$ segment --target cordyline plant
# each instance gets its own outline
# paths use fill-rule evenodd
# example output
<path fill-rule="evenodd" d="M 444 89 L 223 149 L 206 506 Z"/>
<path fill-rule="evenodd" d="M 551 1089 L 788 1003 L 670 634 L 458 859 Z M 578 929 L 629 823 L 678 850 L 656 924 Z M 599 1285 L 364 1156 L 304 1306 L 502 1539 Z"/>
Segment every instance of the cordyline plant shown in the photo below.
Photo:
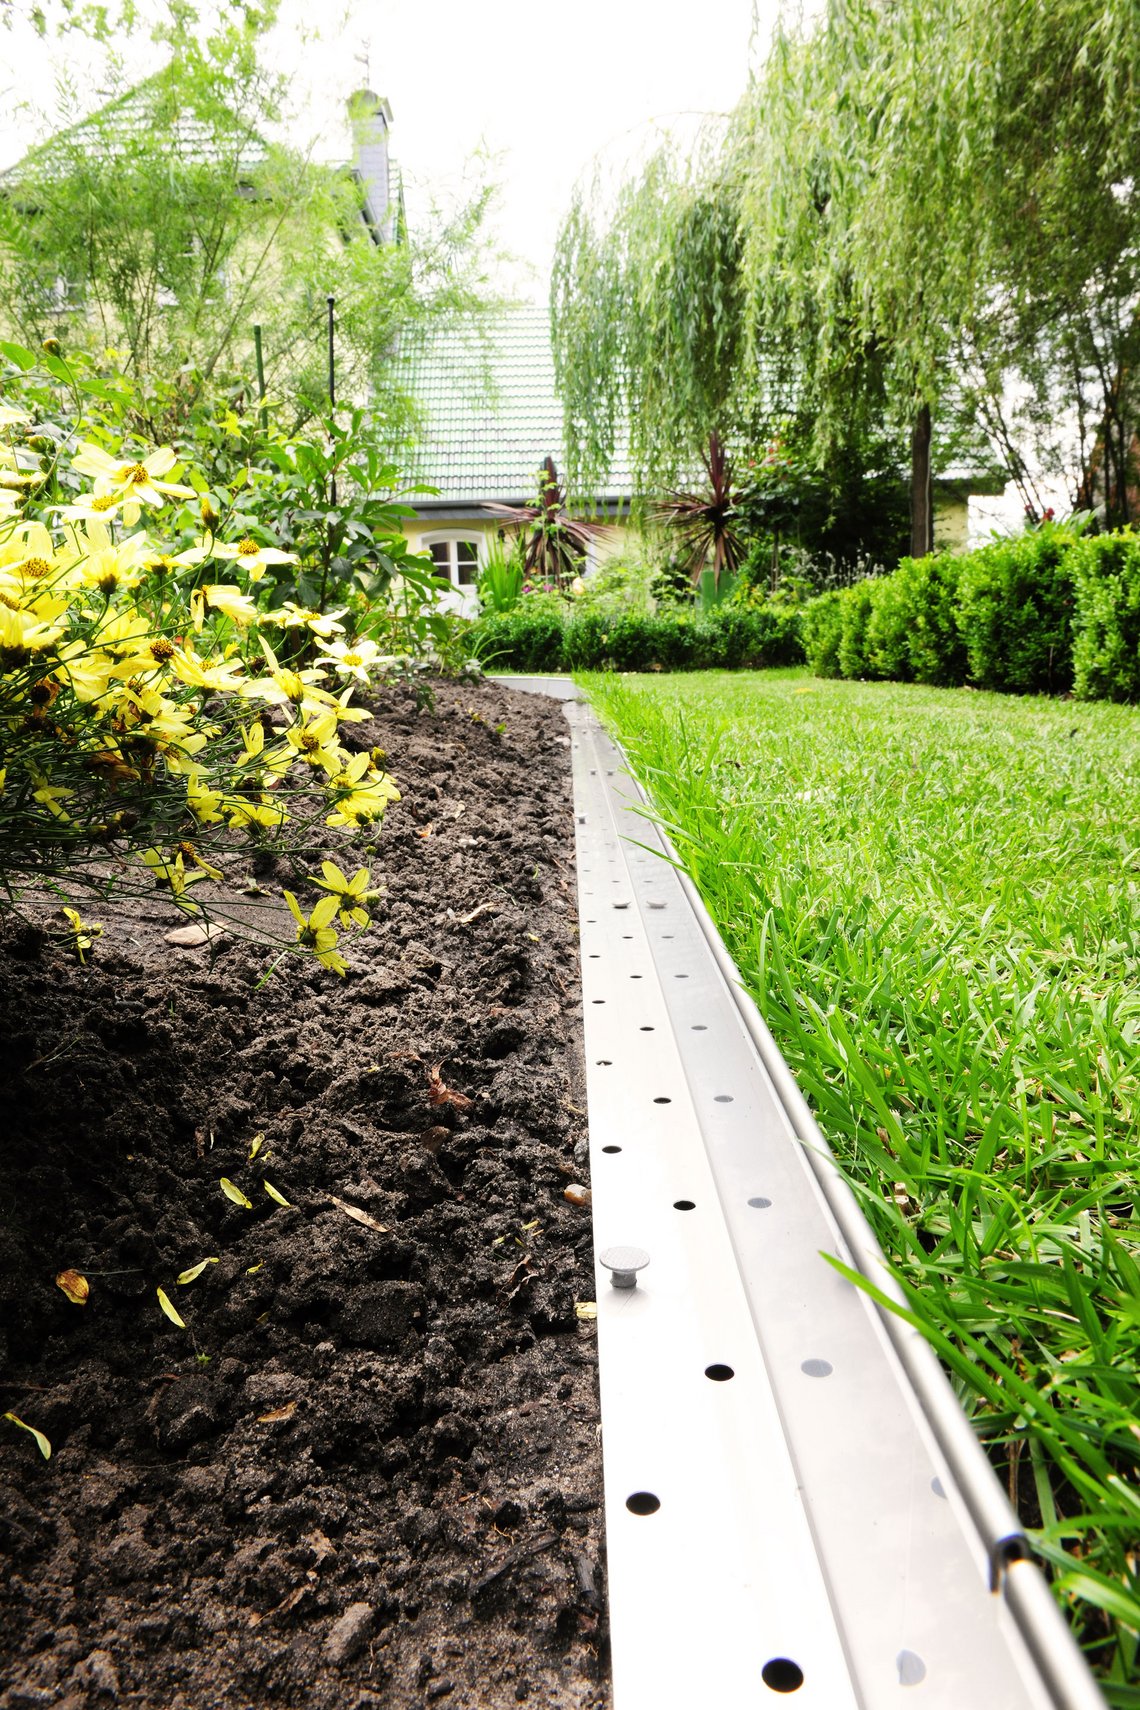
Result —
<path fill-rule="evenodd" d="M 352 752 L 340 742 L 341 727 L 368 716 L 350 703 L 353 686 L 380 662 L 374 642 L 345 645 L 342 612 L 258 609 L 258 594 L 267 569 L 291 556 L 252 537 L 226 541 L 226 520 L 205 506 L 206 527 L 172 450 L 125 443 L 109 447 L 83 437 L 83 397 L 68 363 L 52 351 L 42 360 L 50 380 L 73 391 L 76 428 L 37 418 L 38 409 L 0 405 L 0 884 L 10 905 L 21 877 L 98 886 L 109 857 L 142 854 L 141 874 L 187 913 L 202 912 L 189 887 L 223 875 L 211 859 L 245 841 L 281 848 L 285 824 L 305 825 L 323 800 L 327 825 L 350 833 L 379 819 L 398 790 L 367 752 Z M 297 942 L 337 972 L 343 972 L 327 898 L 306 919 L 293 904 Z M 310 632 L 315 656 L 302 670 L 280 661 L 265 632 L 297 632 Z M 38 359 L 20 346 L 4 345 L 1 353 L 27 374 Z M 23 398 L 52 396 L 27 384 Z"/>
<path fill-rule="evenodd" d="M 518 507 L 489 503 L 483 508 L 505 519 L 506 531 L 517 536 L 525 574 L 561 588 L 579 574 L 590 545 L 603 531 L 603 524 L 567 514 L 565 496 L 553 458 L 548 454 L 537 477 L 538 491 L 535 504 Z"/>
<path fill-rule="evenodd" d="M 698 582 L 711 557 L 714 585 L 719 587 L 722 570 L 732 575 L 739 567 L 744 555 L 744 544 L 738 529 L 740 495 L 735 486 L 732 465 L 714 430 L 702 459 L 708 478 L 708 487 L 701 492 L 670 491 L 667 498 L 654 507 L 654 518 L 679 536 L 682 548 L 681 556 L 687 563 L 694 583 Z"/>

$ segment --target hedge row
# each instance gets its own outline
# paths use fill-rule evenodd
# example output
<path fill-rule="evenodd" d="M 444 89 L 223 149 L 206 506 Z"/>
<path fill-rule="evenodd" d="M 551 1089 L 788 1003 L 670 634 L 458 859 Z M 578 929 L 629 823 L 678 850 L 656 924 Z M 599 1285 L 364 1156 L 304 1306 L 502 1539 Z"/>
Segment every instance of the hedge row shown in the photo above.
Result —
<path fill-rule="evenodd" d="M 799 608 L 774 601 L 750 607 L 722 606 L 705 613 L 665 610 L 649 616 L 560 611 L 553 603 L 523 604 L 508 613 L 483 615 L 471 629 L 471 644 L 478 658 L 489 668 L 534 672 L 612 669 L 630 671 L 759 668 L 807 662 L 819 676 L 896 680 L 1024 693 L 1058 694 L 1072 690 L 1083 699 L 1140 700 L 1140 536 L 1131 530 L 1086 537 L 1066 525 L 1050 525 L 960 556 L 942 554 L 903 560 L 896 572 L 817 597 Z"/>
<path fill-rule="evenodd" d="M 886 678 L 946 686 L 969 684 L 990 690 L 1053 694 L 1073 690 L 1079 699 L 1140 700 L 1140 537 L 1131 530 L 1086 538 L 1061 524 L 1048 526 L 959 557 L 944 555 L 904 560 L 894 573 L 815 598 L 802 610 L 800 631 L 807 662 L 818 675 L 869 679 Z"/>
<path fill-rule="evenodd" d="M 483 615 L 471 630 L 471 643 L 478 658 L 490 669 L 538 672 L 611 669 L 629 671 L 759 668 L 799 663 L 803 658 L 797 609 L 773 602 L 756 608 L 719 608 L 706 614 L 662 611 L 652 615 L 573 614 L 566 619 L 550 608 L 528 609 L 526 603 L 508 613 Z"/>

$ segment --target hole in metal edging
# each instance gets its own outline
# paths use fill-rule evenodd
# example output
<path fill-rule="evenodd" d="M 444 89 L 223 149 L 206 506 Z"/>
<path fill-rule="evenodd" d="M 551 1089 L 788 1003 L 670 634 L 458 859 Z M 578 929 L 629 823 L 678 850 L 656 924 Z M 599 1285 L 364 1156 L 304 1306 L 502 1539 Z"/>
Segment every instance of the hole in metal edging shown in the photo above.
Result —
<path fill-rule="evenodd" d="M 642 1025 L 639 1030 L 643 1032 L 649 1032 L 656 1031 L 654 1027 L 650 1025 Z"/>
<path fill-rule="evenodd" d="M 733 1095 L 721 1094 L 715 1096 L 715 1102 L 725 1104 L 734 1102 Z"/>
<path fill-rule="evenodd" d="M 603 1153 L 608 1154 L 615 1154 L 620 1153 L 623 1149 L 619 1146 L 613 1145 L 607 1145 L 602 1148 Z"/>
<path fill-rule="evenodd" d="M 696 1031 L 707 1031 L 708 1029 L 705 1024 L 693 1024 L 691 1030 Z"/>
<path fill-rule="evenodd" d="M 780 1693 L 790 1693 L 796 1691 L 803 1685 L 804 1677 L 802 1669 L 792 1660 L 785 1658 L 772 1658 L 764 1666 L 761 1673 L 764 1683 L 773 1691 Z"/>
<path fill-rule="evenodd" d="M 714 1363 L 705 1368 L 705 1376 L 714 1382 L 724 1382 L 736 1376 L 734 1370 L 731 1366 L 721 1363 Z"/>
<path fill-rule="evenodd" d="M 936 1476 L 932 1478 L 930 1487 L 933 1493 L 939 1498 L 946 1499 L 946 1492 L 940 1477 Z"/>
<path fill-rule="evenodd" d="M 658 1105 L 666 1105 L 672 1102 L 671 1098 L 662 1096 L 663 1097 L 655 1097 L 653 1102 Z"/>
<path fill-rule="evenodd" d="M 801 1370 L 810 1377 L 822 1378 L 832 1374 L 833 1368 L 831 1363 L 824 1359 L 813 1357 L 801 1362 Z"/>
<path fill-rule="evenodd" d="M 751 1208 L 762 1209 L 770 1208 L 772 1202 L 769 1198 L 761 1196 L 749 1197 L 748 1204 Z"/>
<path fill-rule="evenodd" d="M 648 1516 L 658 1511 L 661 1505 L 659 1499 L 653 1494 L 649 1492 L 635 1492 L 626 1499 L 626 1507 L 631 1513 L 641 1516 Z"/>
<path fill-rule="evenodd" d="M 695 1202 L 687 1199 L 680 1199 L 672 1203 L 675 1209 L 682 1211 L 690 1211 L 695 1209 Z"/>
<path fill-rule="evenodd" d="M 904 1649 L 897 1654 L 896 1661 L 900 1685 L 905 1687 L 919 1684 L 925 1679 L 927 1671 L 923 1660 L 914 1652 Z"/>
<path fill-rule="evenodd" d="M 612 1066 L 612 1060 L 606 1059 L 596 1060 L 596 1066 Z"/>

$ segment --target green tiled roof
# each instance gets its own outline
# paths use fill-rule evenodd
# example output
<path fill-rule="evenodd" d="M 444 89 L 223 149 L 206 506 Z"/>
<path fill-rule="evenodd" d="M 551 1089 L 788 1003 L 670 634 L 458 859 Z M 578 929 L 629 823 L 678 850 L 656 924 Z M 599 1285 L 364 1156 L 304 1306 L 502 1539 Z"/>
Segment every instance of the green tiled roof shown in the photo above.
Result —
<path fill-rule="evenodd" d="M 530 502 L 535 496 L 537 473 L 547 454 L 552 456 L 561 475 L 565 472 L 562 411 L 556 393 L 547 309 L 536 304 L 507 307 L 475 328 L 441 327 L 405 356 L 404 379 L 420 413 L 420 430 L 411 456 L 412 478 L 440 488 L 440 498 L 420 503 L 419 508 L 441 508 L 447 503 Z M 618 457 L 599 499 L 630 499 L 634 491 L 627 457 Z"/>
<path fill-rule="evenodd" d="M 418 501 L 419 510 L 445 510 L 449 504 L 466 507 L 487 501 L 518 503 L 534 499 L 537 470 L 549 454 L 562 475 L 566 468 L 562 412 L 556 392 L 548 313 L 544 305 L 513 305 L 475 326 L 442 325 L 430 331 L 417 347 L 404 354 L 401 377 L 420 412 L 420 428 L 410 457 L 411 479 L 438 487 L 439 498 Z M 977 425 L 968 418 L 956 393 L 946 399 L 935 434 L 934 475 L 936 483 L 969 491 L 999 491 L 1006 480 Z M 630 500 L 635 492 L 627 446 L 621 445 L 598 500 Z"/>
<path fill-rule="evenodd" d="M 0 185 L 17 192 L 23 182 L 65 165 L 77 155 L 88 151 L 113 157 L 144 147 L 157 122 L 161 124 L 173 141 L 174 151 L 186 165 L 217 165 L 220 158 L 214 130 L 186 109 L 173 108 L 166 70 L 152 76 L 31 151 L 0 175 Z M 266 145 L 253 129 L 234 119 L 225 157 L 241 175 L 251 174 L 266 161 Z"/>

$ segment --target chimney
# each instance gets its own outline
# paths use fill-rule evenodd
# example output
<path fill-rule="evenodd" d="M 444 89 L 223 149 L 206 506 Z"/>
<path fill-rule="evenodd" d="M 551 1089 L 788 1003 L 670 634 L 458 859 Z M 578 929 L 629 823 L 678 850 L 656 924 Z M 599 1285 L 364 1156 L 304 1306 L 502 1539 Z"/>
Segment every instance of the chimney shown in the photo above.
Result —
<path fill-rule="evenodd" d="M 365 88 L 354 93 L 348 100 L 348 112 L 353 138 L 353 171 L 361 186 L 364 197 L 363 213 L 376 243 L 389 242 L 392 237 L 392 205 L 388 137 L 393 115 L 388 101 Z"/>

